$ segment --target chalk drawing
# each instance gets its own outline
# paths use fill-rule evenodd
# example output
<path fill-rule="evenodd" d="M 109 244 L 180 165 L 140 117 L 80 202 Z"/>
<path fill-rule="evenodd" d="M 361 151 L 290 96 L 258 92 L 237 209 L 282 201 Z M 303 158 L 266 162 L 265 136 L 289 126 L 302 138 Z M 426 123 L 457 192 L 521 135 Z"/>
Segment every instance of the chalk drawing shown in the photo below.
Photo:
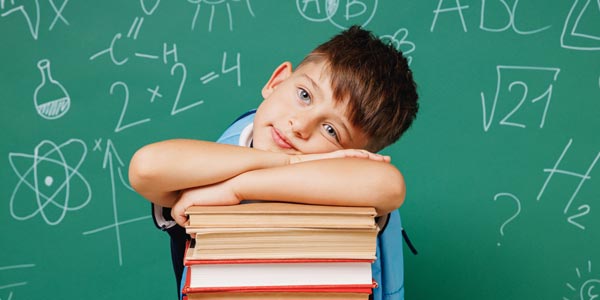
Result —
<path fill-rule="evenodd" d="M 504 0 L 499 1 L 503 6 L 498 9 L 491 9 L 495 12 L 504 8 L 507 14 L 508 19 L 506 25 L 501 28 L 491 28 L 484 25 L 485 21 L 486 0 L 482 0 L 481 14 L 480 19 L 480 29 L 485 31 L 494 32 L 502 32 L 511 29 L 518 34 L 523 35 L 528 35 L 538 33 L 548 29 L 552 26 L 547 26 L 527 31 L 522 30 L 517 27 L 516 23 L 517 7 L 519 3 L 519 0 L 515 0 L 511 8 Z M 493 1 L 493 3 L 497 3 L 497 1 Z"/>
<path fill-rule="evenodd" d="M 208 31 L 212 32 L 214 20 L 215 20 L 215 15 L 218 9 L 221 13 L 226 12 L 228 20 L 228 25 L 229 31 L 233 31 L 233 18 L 231 6 L 230 4 L 234 2 L 240 2 L 243 0 L 188 0 L 189 3 L 196 5 L 196 9 L 192 21 L 191 29 L 194 30 L 201 10 L 201 4 L 203 3 L 209 7 L 210 7 L 210 14 L 208 22 Z M 254 17 L 254 13 L 251 7 L 250 0 L 245 0 L 248 11 L 252 17 Z M 225 11 L 222 10 L 225 9 Z"/>
<path fill-rule="evenodd" d="M 121 233 L 121 226 L 124 225 L 133 223 L 151 218 L 151 216 L 140 217 L 121 221 L 118 213 L 117 184 L 117 176 L 120 184 L 130 191 L 134 192 L 133 188 L 125 181 L 125 177 L 123 174 L 123 169 L 125 165 L 119 155 L 113 143 L 110 139 L 107 138 L 102 168 L 109 171 L 108 175 L 110 180 L 111 188 L 112 209 L 113 213 L 112 217 L 113 219 L 111 224 L 109 225 L 83 232 L 83 235 L 90 235 L 114 228 L 115 232 L 115 237 L 117 248 L 119 266 L 123 266 L 123 261 Z"/>
<path fill-rule="evenodd" d="M 63 12 L 69 0 L 64 0 L 61 5 L 59 9 L 57 7 L 53 0 L 49 0 L 49 2 L 55 13 L 55 16 L 49 28 L 50 32 L 53 29 L 56 23 L 59 19 L 66 25 L 68 26 L 70 25 L 67 19 L 64 17 Z"/>
<path fill-rule="evenodd" d="M 0 17 L 4 17 L 12 14 L 13 13 L 18 12 L 22 13 L 23 17 L 24 17 L 27 24 L 30 32 L 35 41 L 38 39 L 39 30 L 40 22 L 40 6 L 38 0 L 34 0 L 35 8 L 35 21 L 33 22 L 28 12 L 29 10 L 25 8 L 25 5 L 20 5 L 9 9 L 1 14 L 0 13 Z M 5 9 L 5 0 L 0 0 L 0 9 L 3 10 Z M 11 1 L 11 4 L 14 5 L 14 1 Z"/>
<path fill-rule="evenodd" d="M 298 11 L 304 19 L 313 22 L 328 22 L 341 29 L 346 29 L 353 25 L 358 25 L 365 26 L 371 22 L 377 10 L 378 4 L 378 0 L 296 0 L 296 6 Z"/>
<path fill-rule="evenodd" d="M 432 24 L 430 28 L 430 32 L 433 32 L 437 23 L 438 17 L 441 13 L 457 12 L 461 22 L 462 26 L 464 32 L 467 32 L 467 28 L 462 11 L 469 8 L 469 6 L 467 5 L 461 5 L 460 0 L 455 0 L 455 6 L 453 7 L 448 7 L 444 6 L 442 9 L 442 7 L 444 4 L 444 0 L 439 0 L 437 8 L 433 11 L 434 15 L 434 20 L 433 18 Z"/>
<path fill-rule="evenodd" d="M 13 291 L 12 291 L 14 288 L 26 286 L 29 283 L 26 281 L 15 281 L 17 282 L 12 282 L 8 283 L 4 282 L 0 282 L 0 291 L 8 290 L 9 291 L 7 300 L 11 300 L 13 296 Z M 0 266 L 0 274 L 5 272 L 6 271 L 17 269 L 24 269 L 31 268 L 35 267 L 35 264 L 21 264 L 17 265 Z M 1 278 L 5 279 L 10 277 L 9 276 L 2 275 L 0 278 Z"/>
<path fill-rule="evenodd" d="M 556 68 L 520 66 L 504 66 L 500 65 L 496 67 L 497 78 L 497 82 L 495 94 L 490 111 L 487 111 L 486 98 L 483 92 L 481 92 L 481 98 L 483 122 L 483 129 L 487 132 L 494 120 L 497 106 L 501 99 L 500 95 L 502 91 L 512 92 L 516 88 L 520 88 L 521 92 L 520 99 L 510 112 L 505 115 L 503 119 L 499 121 L 499 125 L 526 128 L 526 124 L 517 122 L 518 111 L 525 109 L 524 104 L 529 100 L 528 104 L 534 104 L 542 100 L 546 100 L 542 110 L 539 124 L 539 128 L 543 128 L 551 101 L 553 88 L 553 82 L 557 80 L 560 69 Z M 538 95 L 530 95 L 530 91 L 529 84 L 523 80 L 503 80 L 503 74 L 516 74 L 523 77 L 530 77 L 535 74 L 536 77 L 551 79 L 551 83 L 547 84 L 547 88 L 543 89 Z"/>
<path fill-rule="evenodd" d="M 53 141 L 44 140 L 37 145 L 32 154 L 9 152 L 9 160 L 12 168 L 19 180 L 10 198 L 10 213 L 13 218 L 22 221 L 30 219 L 40 214 L 48 225 L 58 225 L 65 217 L 67 212 L 80 210 L 88 204 L 93 196 L 90 186 L 84 177 L 79 173 L 79 169 L 87 154 L 87 147 L 83 141 L 76 139 L 71 139 L 60 145 L 56 145 Z M 29 162 L 29 167 L 24 171 L 20 169 L 24 164 L 19 161 Z M 72 159 L 66 156 L 65 152 L 76 157 Z M 72 189 L 76 189 L 77 193 L 70 194 Z M 34 208 L 29 204 L 35 200 Z M 75 159 L 74 165 L 68 161 Z M 30 212 L 22 212 L 25 210 L 34 210 Z"/>
<path fill-rule="evenodd" d="M 581 24 L 583 19 L 592 19 L 597 21 L 595 22 L 588 22 L 588 24 L 597 24 L 600 19 L 600 1 L 585 0 L 585 1 L 574 0 L 573 4 L 566 18 L 560 38 L 561 47 L 574 50 L 589 51 L 595 51 L 600 50 L 600 31 L 598 27 L 584 28 Z"/>
<path fill-rule="evenodd" d="M 11 7 L 7 7 L 7 0 L 0 0 L 0 10 L 5 12 L 0 13 L 0 17 L 5 17 L 15 13 L 20 13 L 24 18 L 30 32 L 35 41 L 39 38 L 40 18 L 42 12 L 40 8 L 39 0 L 29 1 L 24 1 L 27 3 L 16 6 L 14 0 L 9 1 Z M 52 31 L 55 27 L 58 21 L 61 21 L 64 25 L 69 26 L 70 24 L 64 15 L 64 11 L 69 0 L 65 0 L 58 7 L 54 0 L 48 0 L 50 7 L 53 10 L 54 16 L 47 30 Z M 32 14 L 36 14 L 33 17 Z"/>
<path fill-rule="evenodd" d="M 579 281 L 584 280 L 578 288 L 569 282 L 566 283 L 567 288 L 576 294 L 577 298 L 573 299 L 588 300 L 592 300 L 600 298 L 600 280 L 598 277 L 594 278 L 590 278 L 592 273 L 592 265 L 591 260 L 587 260 L 587 268 L 583 270 L 588 272 L 582 275 L 580 268 L 575 268 L 575 272 Z M 562 300 L 570 300 L 572 299 L 563 296 Z"/>
<path fill-rule="evenodd" d="M 410 54 L 417 48 L 413 42 L 407 40 L 408 36 L 408 29 L 402 28 L 398 30 L 392 35 L 384 35 L 380 36 L 381 40 L 394 46 L 397 50 L 402 51 L 403 56 L 408 60 L 409 66 L 412 62 L 412 56 L 407 55 Z"/>
<path fill-rule="evenodd" d="M 539 201 L 543 195 L 549 183 L 555 174 L 564 175 L 579 178 L 580 180 L 578 184 L 564 208 L 563 214 L 567 214 L 570 210 L 574 200 L 583 185 L 587 180 L 592 179 L 590 175 L 595 165 L 600 158 L 600 150 L 595 156 L 585 173 L 579 173 L 558 168 L 570 147 L 574 139 L 569 139 L 569 140 L 553 167 L 544 169 L 542 172 L 549 173 L 544 183 L 537 196 L 536 200 Z M 585 231 L 585 226 L 574 220 L 589 214 L 591 210 L 590 204 L 583 204 L 577 208 L 578 212 L 568 217 L 567 221 L 573 225 Z M 565 185 L 561 184 L 561 189 Z"/>
<path fill-rule="evenodd" d="M 37 65 L 41 73 L 41 82 L 35 90 L 33 95 L 35 108 L 39 115 L 44 118 L 50 120 L 57 119 L 66 114 L 70 107 L 71 99 L 67 91 L 61 83 L 52 77 L 50 67 L 50 62 L 47 58 L 39 61 Z"/>
<path fill-rule="evenodd" d="M 160 0 L 156 0 L 153 6 L 149 9 L 146 6 L 146 1 L 142 0 L 140 0 L 140 4 L 142 8 L 142 9 L 146 15 L 152 15 L 155 11 L 160 3 Z"/>

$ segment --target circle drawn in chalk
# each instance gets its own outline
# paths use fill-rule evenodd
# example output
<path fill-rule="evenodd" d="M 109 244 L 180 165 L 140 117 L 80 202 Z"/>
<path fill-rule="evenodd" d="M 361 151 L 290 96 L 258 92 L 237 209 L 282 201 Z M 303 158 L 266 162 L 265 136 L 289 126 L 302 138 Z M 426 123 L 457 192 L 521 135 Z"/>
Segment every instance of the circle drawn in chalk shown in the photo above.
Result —
<path fill-rule="evenodd" d="M 321 22 L 328 21 L 332 24 L 341 29 L 346 29 L 353 25 L 357 25 L 366 26 L 373 18 L 377 9 L 378 4 L 378 0 L 364 1 L 354 1 L 326 0 L 322 1 L 316 0 L 309 1 L 303 0 L 296 0 L 297 11 L 307 20 L 314 22 Z"/>

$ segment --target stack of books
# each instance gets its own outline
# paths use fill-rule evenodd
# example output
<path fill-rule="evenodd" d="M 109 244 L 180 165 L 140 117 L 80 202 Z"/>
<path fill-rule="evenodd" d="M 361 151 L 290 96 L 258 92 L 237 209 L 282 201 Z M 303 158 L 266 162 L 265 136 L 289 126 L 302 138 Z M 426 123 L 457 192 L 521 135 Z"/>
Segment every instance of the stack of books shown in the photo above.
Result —
<path fill-rule="evenodd" d="M 187 248 L 184 263 L 187 267 L 183 291 L 188 300 L 205 299 L 285 299 L 289 300 L 310 299 L 367 299 L 376 285 L 372 278 L 371 265 L 375 258 L 378 228 L 375 222 L 375 209 L 368 207 L 345 207 L 272 202 L 255 202 L 229 206 L 192 206 L 186 212 L 190 218 L 185 230 L 194 237 Z"/>

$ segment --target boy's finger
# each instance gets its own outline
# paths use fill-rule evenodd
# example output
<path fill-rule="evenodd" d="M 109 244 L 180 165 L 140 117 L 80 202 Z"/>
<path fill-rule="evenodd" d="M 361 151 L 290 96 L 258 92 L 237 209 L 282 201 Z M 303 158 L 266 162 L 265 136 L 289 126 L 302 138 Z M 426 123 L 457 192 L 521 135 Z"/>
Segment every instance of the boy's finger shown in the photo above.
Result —
<path fill-rule="evenodd" d="M 172 217 L 177 224 L 183 227 L 187 219 L 185 215 L 180 215 L 182 214 L 178 213 L 178 210 L 174 208 L 171 212 Z"/>

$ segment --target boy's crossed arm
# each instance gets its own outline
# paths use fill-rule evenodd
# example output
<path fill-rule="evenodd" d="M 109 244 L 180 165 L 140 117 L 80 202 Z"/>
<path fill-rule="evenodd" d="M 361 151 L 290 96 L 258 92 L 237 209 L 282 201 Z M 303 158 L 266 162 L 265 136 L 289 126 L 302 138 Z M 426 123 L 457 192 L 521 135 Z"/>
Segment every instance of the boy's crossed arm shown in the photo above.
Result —
<path fill-rule="evenodd" d="M 237 204 L 242 200 L 267 200 L 332 205 L 361 206 L 374 206 L 380 216 L 400 207 L 405 195 L 404 179 L 401 174 L 393 165 L 389 164 L 389 157 L 362 150 L 349 149 L 319 154 L 291 155 L 248 148 L 195 140 L 170 140 L 149 145 L 139 150 L 132 158 L 129 175 L 132 186 L 145 198 L 161 206 L 173 207 L 172 214 L 178 224 L 182 225 L 186 222 L 185 209 L 193 205 L 226 205 Z"/>

